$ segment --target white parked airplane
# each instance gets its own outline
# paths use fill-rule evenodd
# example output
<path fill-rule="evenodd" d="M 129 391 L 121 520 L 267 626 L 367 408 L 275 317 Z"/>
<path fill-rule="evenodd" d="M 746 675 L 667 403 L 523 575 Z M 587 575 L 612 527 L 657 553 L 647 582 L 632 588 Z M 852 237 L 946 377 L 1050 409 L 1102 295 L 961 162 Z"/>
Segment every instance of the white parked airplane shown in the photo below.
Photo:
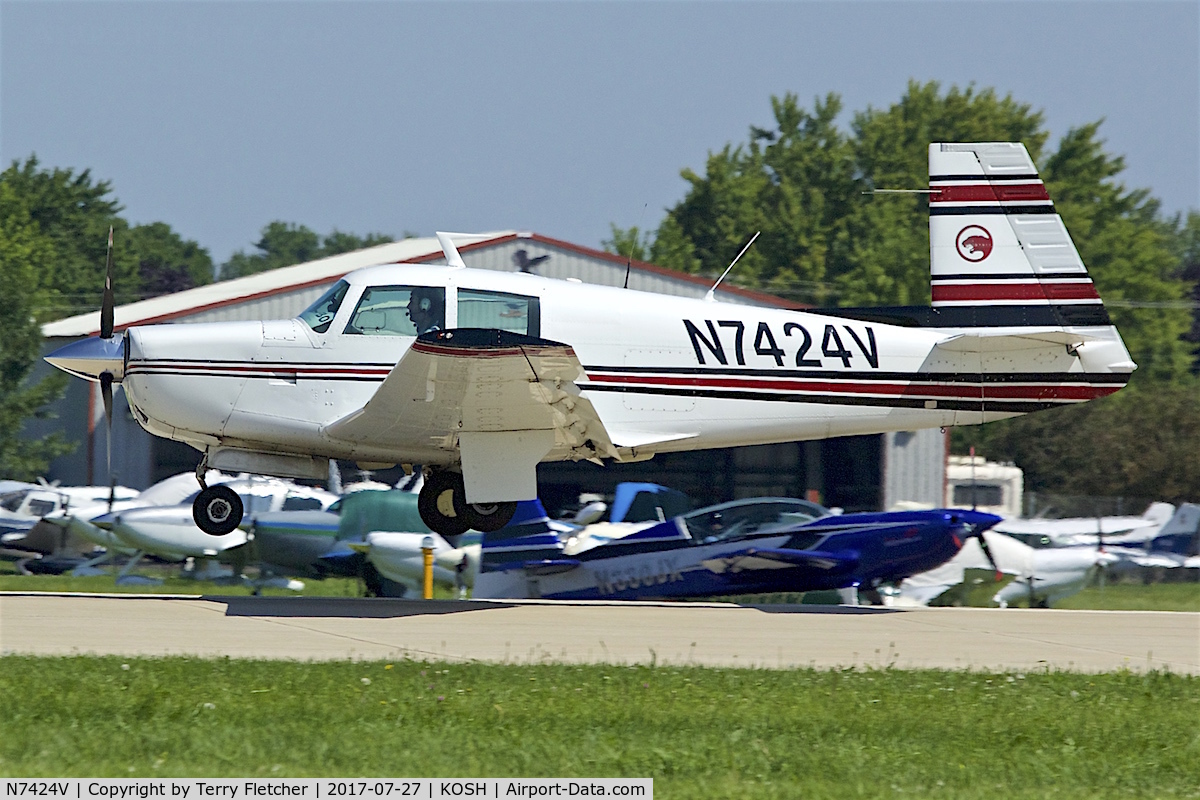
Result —
<path fill-rule="evenodd" d="M 979 423 L 1106 396 L 1124 386 L 1135 367 L 1023 145 L 1018 143 L 932 144 L 929 149 L 932 307 L 807 312 L 738 306 L 699 300 L 465 267 L 450 234 L 438 234 L 449 266 L 386 265 L 349 273 L 296 320 L 135 326 L 115 336 L 110 278 L 100 316 L 100 337 L 69 344 L 46 359 L 63 370 L 99 383 L 108 408 L 114 382 L 121 382 L 135 417 L 151 433 L 189 443 L 203 453 L 197 477 L 209 468 L 321 479 L 330 457 L 370 464 L 424 464 L 421 512 L 430 529 L 451 536 L 469 529 L 496 530 L 510 518 L 517 501 L 536 497 L 536 465 L 552 460 L 639 461 L 658 453 Z M 193 515 L 204 531 L 220 536 L 235 529 L 243 512 L 235 492 L 213 485 L 197 495 Z"/>
<path fill-rule="evenodd" d="M 129 509 L 113 515 L 111 522 L 112 532 L 128 546 L 138 551 L 168 558 L 216 559 L 248 542 L 247 532 L 241 528 L 220 536 L 207 535 L 197 527 L 191 515 L 191 503 L 186 500 L 176 505 Z M 241 477 L 214 484 L 226 487 L 237 495 L 244 508 L 250 512 L 272 512 L 284 510 L 322 510 L 337 500 L 338 496 L 320 489 L 297 485 L 291 482 L 272 478 Z"/>
<path fill-rule="evenodd" d="M 57 527 L 41 524 L 46 520 L 62 519 L 72 516 L 89 519 L 110 510 L 130 507 L 138 491 L 124 486 L 101 487 L 97 486 L 83 486 L 63 487 L 43 483 L 22 485 L 0 495 L 0 546 L 31 549 L 49 554 L 66 542 L 65 525 Z"/>
<path fill-rule="evenodd" d="M 1084 545 L 1065 547 L 1034 547 L 993 530 L 982 533 L 994 561 L 994 568 L 976 541 L 968 541 L 956 555 L 940 567 L 905 579 L 900 583 L 895 605 L 926 605 L 935 601 L 944 605 L 954 592 L 956 602 L 968 602 L 965 593 L 972 589 L 972 583 L 977 582 L 983 587 L 996 587 L 991 602 L 1004 607 L 1017 602 L 1026 602 L 1032 607 L 1049 607 L 1053 602 L 1076 593 L 1086 586 L 1099 569 L 1117 562 L 1118 557 L 1095 546 Z M 1009 578 L 997 580 L 996 569 Z"/>
<path fill-rule="evenodd" d="M 992 529 L 1037 548 L 1051 546 L 1056 547 L 1080 545 L 1137 545 L 1155 538 L 1177 511 L 1170 503 L 1155 502 L 1140 516 L 1107 516 L 1060 518 L 1007 518 Z"/>

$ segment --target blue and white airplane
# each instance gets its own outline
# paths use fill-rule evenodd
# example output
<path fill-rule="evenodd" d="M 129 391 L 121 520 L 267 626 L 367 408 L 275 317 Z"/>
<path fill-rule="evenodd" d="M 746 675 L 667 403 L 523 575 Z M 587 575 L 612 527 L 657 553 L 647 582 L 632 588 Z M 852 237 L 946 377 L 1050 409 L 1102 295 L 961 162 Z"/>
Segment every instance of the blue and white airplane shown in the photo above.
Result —
<path fill-rule="evenodd" d="M 832 515 L 828 510 L 807 501 L 784 498 L 757 498 L 720 504 L 637 529 L 622 536 L 591 537 L 550 521 L 532 504 L 520 504 L 531 515 L 525 521 L 483 536 L 478 574 L 474 578 L 473 598 L 636 599 L 720 596 L 774 592 L 800 592 L 854 587 L 875 588 L 936 567 L 954 556 L 969 538 L 978 537 L 1002 518 L 965 509 Z"/>
<path fill-rule="evenodd" d="M 451 234 L 438 234 L 449 266 L 381 264 L 348 274 L 295 320 L 133 326 L 117 335 L 110 272 L 95 338 L 75 342 L 46 357 L 50 364 L 99 384 L 107 413 L 119 382 L 140 425 L 155 435 L 185 442 L 202 452 L 193 518 L 207 534 L 226 535 L 237 527 L 245 509 L 231 488 L 204 485 L 205 469 L 324 479 L 331 458 L 374 464 L 425 465 L 419 511 L 430 528 L 443 535 L 499 530 L 512 518 L 517 502 L 537 497 L 536 466 L 545 461 L 635 462 L 663 453 L 974 424 L 1108 396 L 1125 385 L 1135 367 L 1024 145 L 1017 143 L 930 144 L 931 308 L 801 311 L 740 306 L 701 300 L 466 267 Z"/>

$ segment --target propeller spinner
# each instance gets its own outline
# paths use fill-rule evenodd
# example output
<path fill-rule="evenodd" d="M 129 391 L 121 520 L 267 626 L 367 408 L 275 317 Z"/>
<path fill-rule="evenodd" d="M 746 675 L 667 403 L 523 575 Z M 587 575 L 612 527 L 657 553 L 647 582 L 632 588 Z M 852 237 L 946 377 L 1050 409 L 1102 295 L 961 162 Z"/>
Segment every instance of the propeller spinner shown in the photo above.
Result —
<path fill-rule="evenodd" d="M 99 383 L 106 419 L 108 470 L 111 476 L 111 440 L 113 397 L 113 384 L 120 382 L 123 377 L 126 351 L 126 341 L 124 333 L 119 338 L 114 336 L 113 251 L 114 233 L 111 226 L 108 237 L 105 280 L 100 313 L 100 335 L 68 344 L 45 357 L 48 363 L 70 374 Z"/>

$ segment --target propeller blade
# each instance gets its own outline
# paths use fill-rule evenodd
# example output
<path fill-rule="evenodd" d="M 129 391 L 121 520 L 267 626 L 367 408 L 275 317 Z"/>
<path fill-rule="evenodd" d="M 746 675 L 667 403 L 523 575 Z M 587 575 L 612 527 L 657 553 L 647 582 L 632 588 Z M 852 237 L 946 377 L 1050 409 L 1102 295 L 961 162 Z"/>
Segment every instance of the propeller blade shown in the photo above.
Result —
<path fill-rule="evenodd" d="M 985 556 L 995 572 L 995 578 L 997 582 L 1003 579 L 1003 574 L 993 556 L 989 547 L 983 531 L 978 531 L 975 535 Z"/>
<path fill-rule="evenodd" d="M 100 338 L 107 339 L 112 338 L 114 326 L 114 307 L 115 303 L 113 289 L 113 229 L 110 225 L 108 240 L 105 281 L 102 301 L 100 331 Z"/>
<path fill-rule="evenodd" d="M 100 374 L 100 383 L 106 422 L 106 448 L 107 470 L 110 477 L 112 473 L 111 466 L 111 455 L 113 392 L 113 377 L 111 373 L 105 372 Z"/>

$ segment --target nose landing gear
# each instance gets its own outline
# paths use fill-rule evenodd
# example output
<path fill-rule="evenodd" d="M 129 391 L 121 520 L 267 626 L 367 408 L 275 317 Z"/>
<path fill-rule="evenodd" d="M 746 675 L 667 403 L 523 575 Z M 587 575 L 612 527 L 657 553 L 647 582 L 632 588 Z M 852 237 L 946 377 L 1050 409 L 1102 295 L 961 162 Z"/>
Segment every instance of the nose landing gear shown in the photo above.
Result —
<path fill-rule="evenodd" d="M 223 484 L 205 488 L 199 493 L 193 503 L 193 518 L 199 528 L 206 533 L 215 536 L 225 535 L 236 529 L 242 519 L 244 511 L 242 500 L 236 492 Z"/>

